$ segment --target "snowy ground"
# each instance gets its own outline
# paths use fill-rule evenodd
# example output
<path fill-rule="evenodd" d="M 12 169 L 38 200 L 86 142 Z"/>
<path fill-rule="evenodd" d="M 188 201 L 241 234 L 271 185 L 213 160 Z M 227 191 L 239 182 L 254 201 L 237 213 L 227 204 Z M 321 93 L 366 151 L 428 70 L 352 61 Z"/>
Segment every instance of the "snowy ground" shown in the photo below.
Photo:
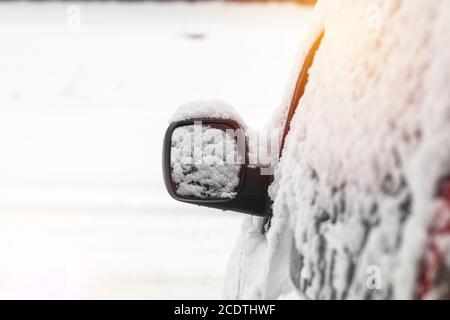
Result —
<path fill-rule="evenodd" d="M 163 190 L 160 159 L 163 133 L 170 117 L 178 105 L 199 98 L 221 98 L 232 103 L 252 127 L 264 125 L 278 104 L 310 15 L 309 9 L 289 4 L 150 4 L 109 4 L 2 3 L 0 7 L 0 151 L 0 298 L 220 298 L 227 261 L 240 229 L 242 217 L 176 203 Z"/>

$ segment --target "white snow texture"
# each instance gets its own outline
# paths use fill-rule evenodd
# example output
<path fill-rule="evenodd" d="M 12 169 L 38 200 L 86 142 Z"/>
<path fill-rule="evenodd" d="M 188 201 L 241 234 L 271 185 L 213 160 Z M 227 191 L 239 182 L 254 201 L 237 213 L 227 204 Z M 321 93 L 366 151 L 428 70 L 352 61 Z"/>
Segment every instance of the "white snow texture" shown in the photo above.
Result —
<path fill-rule="evenodd" d="M 413 298 L 429 223 L 440 201 L 435 194 L 439 180 L 450 172 L 450 1 L 390 0 L 321 0 L 316 7 L 310 33 L 303 44 L 283 101 L 269 126 L 282 129 L 300 69 L 309 50 L 320 33 L 324 30 L 324 37 L 309 73 L 309 81 L 292 122 L 291 130 L 270 191 L 274 203 L 272 225 L 266 234 L 261 234 L 262 218 L 247 217 L 229 265 L 225 298 L 275 298 L 295 290 L 305 298 L 331 299 L 352 299 Z M 368 283 L 374 269 L 381 281 L 375 289 Z"/>
<path fill-rule="evenodd" d="M 224 130 L 200 124 L 177 127 L 173 132 L 171 142 L 171 159 L 172 181 L 175 186 L 175 191 L 179 196 L 209 199 L 221 199 L 234 198 L 236 195 L 236 190 L 239 185 L 240 177 L 239 177 L 242 161 L 239 154 L 235 136 Z"/>
<path fill-rule="evenodd" d="M 188 119 L 201 118 L 220 119 L 227 120 L 234 120 L 244 128 L 246 127 L 244 122 L 240 116 L 231 105 L 221 100 L 205 100 L 203 101 L 197 101 L 185 104 L 180 106 L 176 111 L 169 121 L 170 123 L 184 120 Z"/>

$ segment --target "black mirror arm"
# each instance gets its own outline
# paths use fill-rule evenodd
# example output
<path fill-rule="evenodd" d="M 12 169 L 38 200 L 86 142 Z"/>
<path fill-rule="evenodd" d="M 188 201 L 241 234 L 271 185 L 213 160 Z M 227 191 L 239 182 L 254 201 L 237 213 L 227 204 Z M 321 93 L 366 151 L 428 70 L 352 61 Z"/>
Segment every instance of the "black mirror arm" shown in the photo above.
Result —
<path fill-rule="evenodd" d="M 242 169 L 245 170 L 244 176 L 243 186 L 235 200 L 232 209 L 234 211 L 263 217 L 269 215 L 270 207 L 270 203 L 268 195 L 268 188 L 271 181 L 271 176 L 267 175 L 261 175 L 261 168 L 249 166 L 246 166 Z"/>

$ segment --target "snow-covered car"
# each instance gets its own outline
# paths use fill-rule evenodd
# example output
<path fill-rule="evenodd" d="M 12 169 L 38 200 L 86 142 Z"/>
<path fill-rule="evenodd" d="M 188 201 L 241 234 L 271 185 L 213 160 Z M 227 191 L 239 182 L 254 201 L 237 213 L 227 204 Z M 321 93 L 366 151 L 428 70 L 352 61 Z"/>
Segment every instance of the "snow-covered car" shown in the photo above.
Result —
<path fill-rule="evenodd" d="M 167 189 L 175 199 L 194 204 L 248 213 L 229 264 L 224 297 L 231 299 L 305 298 L 310 299 L 379 299 L 450 298 L 450 2 L 443 0 L 372 0 L 318 0 L 311 29 L 302 46 L 282 103 L 269 124 L 255 137 L 230 105 L 217 101 L 192 103 L 179 108 L 166 134 L 163 162 Z"/>

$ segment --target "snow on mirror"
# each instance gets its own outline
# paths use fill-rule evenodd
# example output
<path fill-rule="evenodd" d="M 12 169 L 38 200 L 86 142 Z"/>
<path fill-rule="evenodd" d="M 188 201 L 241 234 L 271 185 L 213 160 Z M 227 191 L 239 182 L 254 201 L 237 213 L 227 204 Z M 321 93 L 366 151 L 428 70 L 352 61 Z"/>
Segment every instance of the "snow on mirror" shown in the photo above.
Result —
<path fill-rule="evenodd" d="M 197 121 L 195 124 L 178 127 L 173 131 L 171 141 L 171 152 L 170 156 L 172 185 L 176 194 L 184 198 L 215 199 L 231 199 L 236 197 L 237 191 L 240 181 L 240 171 L 243 163 L 242 154 L 238 145 L 235 132 L 232 128 L 224 125 L 203 125 Z"/>

